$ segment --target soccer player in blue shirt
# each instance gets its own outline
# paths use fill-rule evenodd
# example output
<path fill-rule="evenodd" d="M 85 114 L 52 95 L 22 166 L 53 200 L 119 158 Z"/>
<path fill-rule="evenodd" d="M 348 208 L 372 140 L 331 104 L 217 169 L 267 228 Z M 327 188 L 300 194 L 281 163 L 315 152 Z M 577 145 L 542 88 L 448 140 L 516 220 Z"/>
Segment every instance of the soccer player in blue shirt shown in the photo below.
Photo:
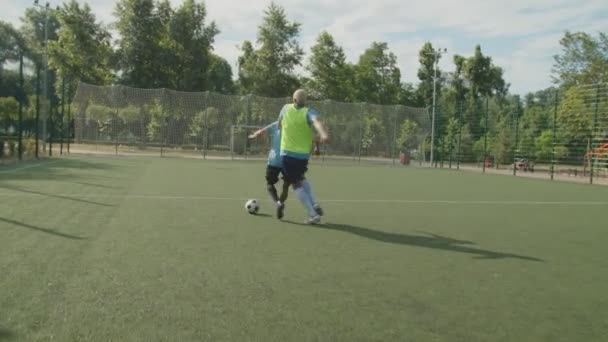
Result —
<path fill-rule="evenodd" d="M 289 184 L 284 178 L 283 183 L 282 191 L 279 198 L 275 185 L 279 180 L 279 175 L 282 174 L 282 158 L 280 154 L 281 132 L 278 128 L 278 122 L 274 122 L 269 125 L 255 132 L 249 136 L 250 139 L 254 139 L 260 135 L 265 133 L 270 135 L 271 142 L 266 171 L 267 190 L 277 207 L 277 218 L 282 219 L 284 215 L 285 203 L 288 196 Z"/>

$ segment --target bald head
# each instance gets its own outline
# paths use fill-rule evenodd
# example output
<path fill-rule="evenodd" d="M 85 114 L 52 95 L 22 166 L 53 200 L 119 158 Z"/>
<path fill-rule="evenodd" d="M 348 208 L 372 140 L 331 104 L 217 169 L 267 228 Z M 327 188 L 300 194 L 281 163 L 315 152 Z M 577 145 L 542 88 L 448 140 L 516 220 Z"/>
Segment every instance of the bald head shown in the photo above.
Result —
<path fill-rule="evenodd" d="M 295 91 L 293 95 L 293 100 L 295 104 L 300 105 L 300 106 L 305 105 L 307 98 L 306 92 L 302 89 L 299 89 Z"/>

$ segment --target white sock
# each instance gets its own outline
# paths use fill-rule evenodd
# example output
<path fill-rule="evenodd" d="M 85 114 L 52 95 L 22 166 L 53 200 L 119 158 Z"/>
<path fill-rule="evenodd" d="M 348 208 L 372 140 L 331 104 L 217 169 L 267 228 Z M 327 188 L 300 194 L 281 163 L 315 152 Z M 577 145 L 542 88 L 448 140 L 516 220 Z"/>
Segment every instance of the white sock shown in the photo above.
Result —
<path fill-rule="evenodd" d="M 304 189 L 303 187 L 300 187 L 294 190 L 300 201 L 305 207 L 307 209 L 310 216 L 316 215 L 316 213 L 314 209 L 313 204 L 308 194 Z"/>
<path fill-rule="evenodd" d="M 305 179 L 302 183 L 302 188 L 305 190 L 309 197 L 314 206 L 314 204 L 317 204 L 317 202 L 314 196 L 313 195 L 311 186 L 307 179 Z"/>

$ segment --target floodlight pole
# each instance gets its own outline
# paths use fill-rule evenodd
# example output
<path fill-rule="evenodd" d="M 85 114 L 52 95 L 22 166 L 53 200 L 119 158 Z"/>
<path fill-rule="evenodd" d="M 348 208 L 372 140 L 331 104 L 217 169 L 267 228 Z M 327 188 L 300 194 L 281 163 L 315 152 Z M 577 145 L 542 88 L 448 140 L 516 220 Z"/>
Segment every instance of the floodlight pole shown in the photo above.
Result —
<path fill-rule="evenodd" d="M 43 92 L 44 96 L 43 110 L 42 129 L 43 153 L 46 153 L 47 129 L 47 123 L 48 101 L 48 11 L 50 8 L 50 4 L 47 2 L 44 6 L 39 4 L 38 0 L 35 0 L 34 5 L 41 8 L 44 8 L 45 12 L 44 35 L 44 45 L 45 49 L 44 58 L 44 71 L 43 84 L 44 88 Z"/>
<path fill-rule="evenodd" d="M 440 48 L 438 50 L 431 52 L 425 54 L 431 55 L 435 57 L 434 64 L 433 90 L 432 108 L 431 130 L 431 143 L 430 160 L 430 164 L 432 168 L 434 161 L 435 128 L 436 114 L 436 91 L 437 75 L 438 63 L 440 56 L 441 58 L 442 52 Z M 444 54 L 448 49 L 443 49 Z"/>

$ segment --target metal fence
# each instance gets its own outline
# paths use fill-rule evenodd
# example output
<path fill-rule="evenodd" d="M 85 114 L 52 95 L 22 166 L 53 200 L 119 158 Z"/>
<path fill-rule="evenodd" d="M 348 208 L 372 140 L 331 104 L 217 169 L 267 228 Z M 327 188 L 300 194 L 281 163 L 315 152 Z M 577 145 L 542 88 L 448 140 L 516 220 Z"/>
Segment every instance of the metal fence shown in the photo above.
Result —
<path fill-rule="evenodd" d="M 210 92 L 182 92 L 164 89 L 140 89 L 121 86 L 97 86 L 81 83 L 73 99 L 75 130 L 73 148 L 81 151 L 168 156 L 199 157 L 203 158 L 222 157 L 235 159 L 257 157 L 263 158 L 270 146 L 264 139 L 253 141 L 247 140 L 247 135 L 258 127 L 262 127 L 276 120 L 282 107 L 290 102 L 290 98 L 270 98 L 255 96 L 222 95 Z M 331 141 L 320 148 L 320 158 L 327 158 L 395 162 L 402 152 L 407 151 L 408 155 L 423 159 L 425 154 L 418 151 L 430 132 L 430 118 L 427 109 L 402 106 L 383 106 L 364 103 L 344 103 L 327 101 L 309 101 L 309 106 L 315 108 L 330 132 Z"/>
<path fill-rule="evenodd" d="M 608 176 L 608 86 L 604 84 L 594 84 L 546 91 L 536 97 L 529 95 L 524 101 L 515 97 L 510 99 L 486 98 L 444 101 L 438 110 L 436 138 L 435 142 L 437 157 L 434 163 L 436 167 L 473 169 L 487 172 L 566 180 L 592 182 L 600 177 L 605 181 Z"/>
<path fill-rule="evenodd" d="M 426 108 L 375 105 L 364 103 L 344 103 L 333 101 L 311 101 L 309 105 L 317 110 L 330 131 L 330 142 L 322 146 L 320 158 L 394 163 L 400 162 L 443 168 L 478 170 L 484 172 L 587 181 L 608 177 L 608 86 L 599 84 L 579 86 L 546 92 L 543 98 L 481 98 L 463 97 L 460 101 L 444 95 L 437 106 L 435 140 L 431 142 L 431 111 Z M 263 158 L 269 148 L 267 139 L 251 141 L 246 138 L 252 131 L 275 120 L 280 110 L 290 99 L 253 96 L 224 95 L 208 92 L 181 92 L 164 89 L 139 89 L 122 86 L 97 86 L 81 83 L 73 100 L 75 149 L 86 152 L 141 155 L 175 156 L 205 158 Z M 430 163 L 430 150 L 434 147 L 434 161 Z"/>

